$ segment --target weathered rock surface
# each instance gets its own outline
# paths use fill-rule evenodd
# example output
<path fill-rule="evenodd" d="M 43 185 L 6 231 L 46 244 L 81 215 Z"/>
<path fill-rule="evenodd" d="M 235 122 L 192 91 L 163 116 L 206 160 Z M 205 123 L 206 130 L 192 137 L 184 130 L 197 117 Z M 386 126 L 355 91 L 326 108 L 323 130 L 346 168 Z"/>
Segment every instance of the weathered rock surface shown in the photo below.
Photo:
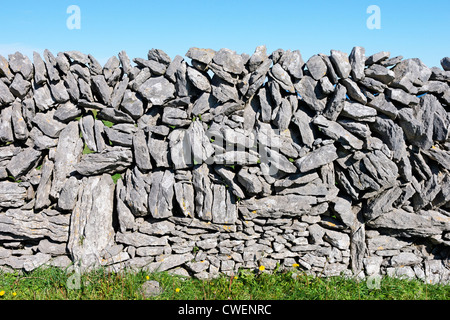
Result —
<path fill-rule="evenodd" d="M 78 164 L 75 165 L 74 169 L 79 173 L 86 176 L 92 175 L 96 175 L 106 173 L 114 174 L 114 173 L 123 171 L 132 163 L 133 157 L 131 150 L 127 148 L 119 147 L 110 147 L 99 153 L 94 153 L 82 155 Z"/>
<path fill-rule="evenodd" d="M 73 260 L 80 264 L 82 268 L 97 266 L 101 264 L 101 258 L 100 253 L 112 245 L 114 240 L 113 217 L 113 211 L 114 183 L 110 176 L 105 174 L 101 176 L 86 178 L 82 183 L 78 196 L 78 201 L 71 215 L 70 228 L 70 232 L 67 247 Z"/>

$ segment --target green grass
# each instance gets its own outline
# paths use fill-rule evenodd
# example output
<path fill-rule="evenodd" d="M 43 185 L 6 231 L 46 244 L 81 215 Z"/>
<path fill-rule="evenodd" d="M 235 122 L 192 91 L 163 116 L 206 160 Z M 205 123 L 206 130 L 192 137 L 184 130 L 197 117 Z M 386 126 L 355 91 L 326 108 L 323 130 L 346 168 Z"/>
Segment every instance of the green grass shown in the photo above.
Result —
<path fill-rule="evenodd" d="M 113 122 L 105 120 L 101 120 L 106 127 L 111 128 L 114 124 Z"/>
<path fill-rule="evenodd" d="M 299 272 L 293 278 L 293 272 L 277 272 L 272 274 L 246 271 L 242 271 L 235 276 L 223 276 L 210 280 L 201 280 L 171 275 L 166 272 L 158 273 L 148 273 L 144 271 L 123 273 L 108 273 L 104 270 L 99 270 L 84 274 L 80 278 L 80 284 L 79 289 L 70 289 L 67 279 L 74 275 L 57 268 L 38 269 L 30 273 L 0 273 L 0 299 L 23 300 L 40 299 L 51 300 L 57 299 L 72 300 L 139 300 L 144 298 L 167 300 L 226 300 L 230 299 L 243 300 L 394 300 L 450 300 L 450 285 L 433 285 L 414 280 L 403 280 L 386 277 L 382 278 L 379 289 L 369 289 L 366 282 L 342 277 L 331 277 L 327 278 L 311 277 Z M 145 297 L 141 291 L 141 286 L 148 280 L 157 280 L 165 291 L 157 297 Z"/>
<path fill-rule="evenodd" d="M 114 184 L 117 184 L 117 181 L 120 179 L 122 179 L 122 177 L 120 173 L 115 173 L 117 174 L 111 175 L 111 177 L 113 180 Z"/>
<path fill-rule="evenodd" d="M 91 150 L 87 145 L 85 142 L 84 147 L 82 152 L 83 156 L 84 154 L 88 154 L 95 153 L 95 151 Z"/>

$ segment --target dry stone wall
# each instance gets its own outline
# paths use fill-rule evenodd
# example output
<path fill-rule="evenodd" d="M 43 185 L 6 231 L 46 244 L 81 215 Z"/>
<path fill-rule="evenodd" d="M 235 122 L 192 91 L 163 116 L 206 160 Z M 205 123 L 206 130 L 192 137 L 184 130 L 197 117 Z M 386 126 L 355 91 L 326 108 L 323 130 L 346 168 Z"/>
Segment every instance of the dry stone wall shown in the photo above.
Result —
<path fill-rule="evenodd" d="M 18 52 L 0 60 L 0 265 L 3 270 L 19 269 L 29 271 L 41 266 L 76 267 L 82 269 L 104 266 L 112 270 L 143 268 L 152 271 L 167 271 L 205 278 L 264 266 L 266 270 L 297 268 L 311 274 L 329 276 L 342 274 L 364 276 L 381 274 L 415 277 L 431 283 L 449 281 L 450 229 L 450 76 L 449 57 L 442 60 L 442 68 L 429 68 L 418 59 L 391 58 L 388 51 L 366 57 L 364 48 L 354 47 L 350 54 L 333 50 L 328 54 L 313 55 L 305 64 L 299 51 L 280 50 L 267 54 L 265 46 L 259 46 L 252 55 L 240 54 L 228 49 L 218 50 L 191 48 L 184 57 L 171 58 L 160 49 L 149 50 L 148 59 L 130 59 L 124 51 L 109 59 L 103 67 L 92 56 L 75 51 L 53 54 L 46 50 L 42 56 L 35 52 L 31 59 Z"/>

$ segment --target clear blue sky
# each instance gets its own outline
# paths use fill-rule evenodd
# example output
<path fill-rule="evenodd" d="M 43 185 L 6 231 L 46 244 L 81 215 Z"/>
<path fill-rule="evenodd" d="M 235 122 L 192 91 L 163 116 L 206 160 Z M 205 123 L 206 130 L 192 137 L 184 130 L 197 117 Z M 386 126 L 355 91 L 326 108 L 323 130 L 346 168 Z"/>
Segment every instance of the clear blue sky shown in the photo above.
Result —
<path fill-rule="evenodd" d="M 0 54 L 5 55 L 18 51 L 31 55 L 33 50 L 40 52 L 47 48 L 53 52 L 76 50 L 93 54 L 102 64 L 111 56 L 125 49 L 131 58 L 146 57 L 150 48 L 161 48 L 173 58 L 177 54 L 184 55 L 191 46 L 216 49 L 227 47 L 240 53 L 244 52 L 251 54 L 258 45 L 265 44 L 270 53 L 278 48 L 300 50 L 305 61 L 312 55 L 320 52 L 329 54 L 331 48 L 349 53 L 354 45 L 366 47 L 366 56 L 381 51 L 391 51 L 391 56 L 402 55 L 406 58 L 420 57 L 429 67 L 438 66 L 441 58 L 450 55 L 450 0 L 421 1 L 379 0 L 271 0 L 166 0 L 162 1 L 114 0 L 51 0 L 37 0 L 8 1 L 2 0 L 0 20 Z M 69 30 L 66 26 L 67 8 L 74 4 L 81 8 L 81 30 Z M 381 8 L 381 30 L 369 30 L 366 26 L 366 21 L 369 16 L 366 12 L 367 7 L 373 4 Z"/>

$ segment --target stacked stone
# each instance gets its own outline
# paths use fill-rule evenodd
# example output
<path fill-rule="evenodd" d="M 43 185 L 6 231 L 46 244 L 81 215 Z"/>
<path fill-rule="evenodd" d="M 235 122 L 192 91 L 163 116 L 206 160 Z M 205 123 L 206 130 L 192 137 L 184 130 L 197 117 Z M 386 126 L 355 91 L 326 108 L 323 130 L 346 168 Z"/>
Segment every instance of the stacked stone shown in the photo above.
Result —
<path fill-rule="evenodd" d="M 441 61 L 443 69 L 426 67 L 419 59 L 390 58 L 390 52 L 382 52 L 366 57 L 364 48 L 354 47 L 350 54 L 334 50 L 327 54 L 314 55 L 305 63 L 299 51 L 277 50 L 268 56 L 265 46 L 259 46 L 251 56 L 226 49 L 218 50 L 191 48 L 184 57 L 171 58 L 160 49 L 149 50 L 148 59 L 130 59 L 124 51 L 109 59 L 103 68 L 92 56 L 75 51 L 53 54 L 46 49 L 42 57 L 35 52 L 32 60 L 18 52 L 0 60 L 0 265 L 4 270 L 21 269 L 28 271 L 47 265 L 66 267 L 73 263 L 83 269 L 103 266 L 113 270 L 142 268 L 151 271 L 167 271 L 203 278 L 237 273 L 240 268 L 253 269 L 263 265 L 266 270 L 298 268 L 310 274 L 328 276 L 343 274 L 365 276 L 380 274 L 415 277 L 434 283 L 450 281 L 449 259 L 450 253 L 450 78 L 449 57 Z"/>

